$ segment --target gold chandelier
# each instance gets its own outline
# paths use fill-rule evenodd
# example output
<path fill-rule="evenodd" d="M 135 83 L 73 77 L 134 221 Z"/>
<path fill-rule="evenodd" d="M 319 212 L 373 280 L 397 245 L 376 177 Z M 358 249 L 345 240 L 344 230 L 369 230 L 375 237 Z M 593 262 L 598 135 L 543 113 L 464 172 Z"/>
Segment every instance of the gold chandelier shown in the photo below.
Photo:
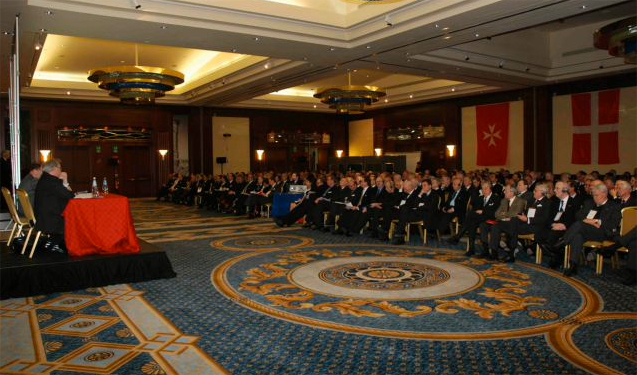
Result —
<path fill-rule="evenodd" d="M 141 66 L 121 66 L 117 67 L 109 67 L 92 70 L 89 73 L 88 80 L 98 84 L 99 88 L 109 91 L 109 95 L 120 98 L 121 102 L 127 104 L 153 104 L 156 98 L 163 97 L 167 91 L 173 90 L 175 86 L 184 82 L 184 75 L 179 72 L 162 68 Z"/>
<path fill-rule="evenodd" d="M 322 103 L 327 104 L 339 114 L 358 114 L 363 113 L 366 105 L 370 105 L 378 100 L 387 94 L 381 88 L 374 86 L 357 86 L 351 85 L 351 73 L 348 72 L 348 86 L 335 87 L 319 88 L 313 97 L 321 99 Z"/>
<path fill-rule="evenodd" d="M 623 57 L 626 64 L 637 64 L 637 17 L 633 16 L 606 25 L 598 30 L 594 34 L 594 46 L 597 48 L 607 50 L 610 56 Z"/>

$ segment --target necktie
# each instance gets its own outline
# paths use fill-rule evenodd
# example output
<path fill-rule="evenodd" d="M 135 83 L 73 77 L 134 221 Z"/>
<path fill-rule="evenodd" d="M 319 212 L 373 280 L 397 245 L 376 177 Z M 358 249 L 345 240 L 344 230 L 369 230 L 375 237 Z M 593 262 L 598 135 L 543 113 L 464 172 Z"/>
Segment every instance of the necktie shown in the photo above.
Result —
<path fill-rule="evenodd" d="M 459 192 L 460 191 L 456 191 L 453 196 L 451 201 L 449 205 L 452 207 L 456 206 L 455 205 L 455 200 Z"/>
<path fill-rule="evenodd" d="M 484 201 L 483 206 L 486 207 L 488 201 L 488 197 L 484 197 Z"/>
<path fill-rule="evenodd" d="M 564 202 L 562 201 L 560 201 L 559 212 L 563 212 L 564 211 L 564 207 L 563 206 Z"/>

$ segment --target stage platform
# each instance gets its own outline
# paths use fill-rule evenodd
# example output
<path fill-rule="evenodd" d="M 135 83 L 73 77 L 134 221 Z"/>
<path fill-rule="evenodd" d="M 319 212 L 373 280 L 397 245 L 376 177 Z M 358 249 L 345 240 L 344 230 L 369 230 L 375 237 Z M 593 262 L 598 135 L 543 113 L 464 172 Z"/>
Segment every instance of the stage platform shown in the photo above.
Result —
<path fill-rule="evenodd" d="M 69 257 L 68 255 L 49 252 L 36 252 L 32 260 L 26 255 L 16 254 L 6 246 L 6 242 L 1 244 L 0 255 L 0 299 L 31 296 L 125 283 L 139 282 L 162 278 L 171 278 L 176 276 L 171 264 L 165 252 L 140 239 L 141 253 L 130 255 L 98 255 L 82 257 Z"/>

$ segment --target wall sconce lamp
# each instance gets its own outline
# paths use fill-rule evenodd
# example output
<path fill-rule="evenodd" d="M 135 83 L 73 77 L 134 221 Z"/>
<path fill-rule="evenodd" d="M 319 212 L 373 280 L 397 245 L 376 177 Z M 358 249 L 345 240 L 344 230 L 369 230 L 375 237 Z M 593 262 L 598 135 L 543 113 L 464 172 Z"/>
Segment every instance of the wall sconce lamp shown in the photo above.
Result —
<path fill-rule="evenodd" d="M 375 148 L 374 151 L 376 156 L 381 156 L 382 154 L 382 149 L 380 148 Z"/>
<path fill-rule="evenodd" d="M 343 150 L 336 150 L 336 152 L 337 158 L 341 158 L 343 154 Z"/>
<path fill-rule="evenodd" d="M 448 151 L 448 156 L 450 157 L 454 157 L 455 155 L 455 150 L 456 146 L 454 145 L 447 145 L 446 147 Z"/>
<path fill-rule="evenodd" d="M 50 150 L 41 150 L 38 152 L 40 152 L 42 160 L 42 162 L 47 162 L 49 158 L 49 156 L 51 152 Z"/>
<path fill-rule="evenodd" d="M 263 149 L 258 149 L 257 151 L 256 149 L 257 159 L 257 160 L 261 161 L 262 159 L 263 161 L 264 151 Z"/>
<path fill-rule="evenodd" d="M 168 152 L 169 151 L 165 149 L 161 149 L 159 150 L 158 151 L 161 156 L 163 162 L 164 159 L 165 161 L 165 156 L 166 156 Z"/>

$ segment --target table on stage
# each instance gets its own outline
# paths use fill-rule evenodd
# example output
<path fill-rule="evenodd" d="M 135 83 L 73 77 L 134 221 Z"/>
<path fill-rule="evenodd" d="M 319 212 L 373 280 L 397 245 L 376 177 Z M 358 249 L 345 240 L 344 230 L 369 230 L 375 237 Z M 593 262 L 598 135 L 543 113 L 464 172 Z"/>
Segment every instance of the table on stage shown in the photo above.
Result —
<path fill-rule="evenodd" d="M 74 199 L 70 200 L 64 212 L 65 222 L 65 243 L 70 256 L 83 256 L 97 254 L 123 254 L 140 252 L 140 246 L 136 234 L 130 209 L 128 197 L 111 194 L 104 197 L 88 199 Z"/>
<path fill-rule="evenodd" d="M 290 204 L 302 198 L 304 196 L 301 194 L 296 194 L 280 193 L 274 195 L 272 210 L 271 216 L 276 218 L 277 217 L 282 217 L 288 214 L 290 210 Z"/>

